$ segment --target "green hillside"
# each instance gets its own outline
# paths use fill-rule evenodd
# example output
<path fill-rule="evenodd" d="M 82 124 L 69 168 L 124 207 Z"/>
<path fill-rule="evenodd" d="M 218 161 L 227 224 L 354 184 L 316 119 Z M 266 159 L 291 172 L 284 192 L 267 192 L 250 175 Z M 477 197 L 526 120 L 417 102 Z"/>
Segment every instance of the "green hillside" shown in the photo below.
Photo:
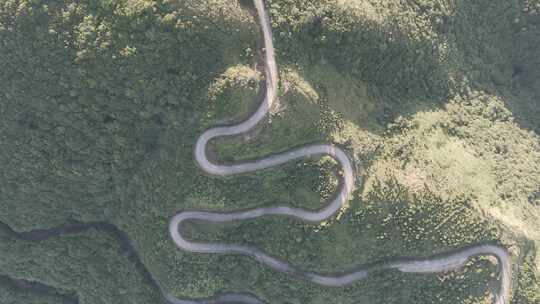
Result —
<path fill-rule="evenodd" d="M 417 275 L 386 271 L 346 288 L 324 288 L 272 270 L 246 257 L 187 253 L 176 248 L 168 234 L 168 220 L 181 209 L 227 211 L 280 204 L 314 209 L 322 206 L 338 187 L 337 166 L 330 158 L 312 158 L 249 174 L 222 178 L 205 175 L 192 158 L 196 138 L 210 126 L 241 121 L 255 109 L 261 80 L 261 36 L 249 0 L 0 0 L 0 221 L 19 233 L 57 227 L 69 223 L 108 222 L 127 234 L 140 260 L 136 261 L 122 249 L 121 242 L 102 229 L 62 234 L 38 242 L 17 237 L 0 224 L 0 279 L 0 303 L 62 303 L 76 297 L 79 303 L 162 303 L 159 291 L 137 266 L 141 263 L 168 293 L 187 298 L 209 297 L 218 292 L 252 292 L 270 304 L 331 303 L 490 303 L 496 269 L 493 259 L 475 258 L 461 271 L 435 275 Z M 394 257 L 426 256 L 484 242 L 505 245 L 513 255 L 513 304 L 540 304 L 540 9 L 539 0 L 268 0 L 267 4 L 271 18 L 280 76 L 278 101 L 268 119 L 247 135 L 212 141 L 210 154 L 223 163 L 251 159 L 314 142 L 334 142 L 352 154 L 359 177 L 353 199 L 335 218 L 316 226 L 281 217 L 271 217 L 225 225 L 188 224 L 189 238 L 256 246 L 305 270 L 337 272 Z M 44 284 L 48 288 L 21 287 L 8 278 Z"/>

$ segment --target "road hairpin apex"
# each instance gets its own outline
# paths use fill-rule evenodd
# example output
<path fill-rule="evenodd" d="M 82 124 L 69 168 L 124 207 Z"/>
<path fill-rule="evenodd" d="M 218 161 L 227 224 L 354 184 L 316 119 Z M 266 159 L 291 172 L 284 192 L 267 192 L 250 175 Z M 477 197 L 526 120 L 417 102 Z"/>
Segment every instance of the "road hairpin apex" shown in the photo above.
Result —
<path fill-rule="evenodd" d="M 177 246 L 182 250 L 197 253 L 234 254 L 249 256 L 277 271 L 289 273 L 323 286 L 340 287 L 368 278 L 374 266 L 356 268 L 355 272 L 349 272 L 337 275 L 325 275 L 297 269 L 287 262 L 271 256 L 256 248 L 227 244 L 191 242 L 182 236 L 180 224 L 185 221 L 196 220 L 214 223 L 220 223 L 252 219 L 270 215 L 276 215 L 293 217 L 306 222 L 317 223 L 327 219 L 336 213 L 346 203 L 354 189 L 355 177 L 351 160 L 343 150 L 331 144 L 310 145 L 250 162 L 227 165 L 219 165 L 208 159 L 206 152 L 208 142 L 214 138 L 237 135 L 250 131 L 266 116 L 276 97 L 278 78 L 278 71 L 274 53 L 270 20 L 262 0 L 254 0 L 256 10 L 264 41 L 264 64 L 266 87 L 264 97 L 257 111 L 250 117 L 237 125 L 211 128 L 198 137 L 195 149 L 195 158 L 201 169 L 211 175 L 224 176 L 252 172 L 280 165 L 296 159 L 320 155 L 329 155 L 338 161 L 342 168 L 343 173 L 341 187 L 338 194 L 323 208 L 317 211 L 282 206 L 259 208 L 236 212 L 222 213 L 199 211 L 188 211 L 180 212 L 171 219 L 169 226 L 170 235 Z M 473 256 L 486 255 L 496 256 L 499 263 L 501 287 L 495 298 L 494 304 L 508 304 L 510 299 L 511 275 L 511 260 L 506 248 L 494 245 L 478 245 L 455 252 L 423 259 L 416 259 L 388 261 L 380 264 L 375 269 L 394 269 L 407 273 L 436 273 L 454 270 L 463 267 L 467 260 Z M 219 303 L 235 303 L 258 304 L 264 302 L 252 295 L 235 293 L 222 294 L 206 299 L 180 299 L 168 294 L 164 293 L 168 301 L 175 304 Z"/>

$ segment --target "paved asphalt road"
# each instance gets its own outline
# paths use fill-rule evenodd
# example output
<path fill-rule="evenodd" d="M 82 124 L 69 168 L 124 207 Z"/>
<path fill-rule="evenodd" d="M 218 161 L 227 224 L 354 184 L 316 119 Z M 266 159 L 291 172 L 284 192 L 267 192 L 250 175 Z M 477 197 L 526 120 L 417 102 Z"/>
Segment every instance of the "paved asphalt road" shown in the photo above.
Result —
<path fill-rule="evenodd" d="M 324 286 L 340 287 L 368 277 L 371 271 L 378 269 L 395 269 L 408 273 L 436 273 L 460 269 L 471 256 L 488 255 L 495 256 L 499 263 L 501 287 L 496 296 L 494 304 L 506 304 L 510 302 L 511 278 L 511 259 L 506 248 L 494 245 L 478 245 L 455 252 L 422 259 L 413 259 L 388 261 L 375 266 L 359 268 L 354 271 L 337 275 L 326 275 L 304 271 L 294 267 L 287 262 L 271 256 L 256 248 L 220 243 L 204 243 L 192 242 L 184 238 L 181 233 L 181 222 L 195 220 L 218 223 L 252 219 L 269 215 L 289 216 L 308 222 L 320 222 L 332 216 L 345 204 L 354 188 L 355 178 L 353 167 L 347 154 L 338 147 L 329 144 L 311 145 L 274 155 L 254 161 L 230 165 L 219 165 L 208 159 L 206 151 L 208 142 L 214 138 L 241 134 L 250 131 L 266 116 L 276 96 L 278 80 L 278 71 L 275 59 L 270 20 L 262 0 L 254 0 L 255 5 L 264 38 L 265 54 L 264 62 L 265 66 L 266 92 L 259 108 L 250 118 L 239 124 L 232 126 L 211 128 L 202 134 L 196 142 L 195 157 L 202 170 L 212 175 L 223 176 L 252 172 L 276 166 L 292 160 L 312 156 L 329 155 L 338 161 L 342 167 L 342 183 L 338 194 L 323 209 L 316 211 L 280 206 L 227 213 L 221 213 L 198 211 L 185 211 L 174 216 L 170 222 L 169 228 L 172 239 L 179 248 L 186 251 L 198 253 L 237 254 L 249 256 L 277 271 L 288 273 Z M 235 303 L 258 304 L 263 302 L 251 294 L 223 294 L 207 299 L 179 299 L 169 294 L 164 293 L 168 301 L 175 304 L 226 303 Z"/>

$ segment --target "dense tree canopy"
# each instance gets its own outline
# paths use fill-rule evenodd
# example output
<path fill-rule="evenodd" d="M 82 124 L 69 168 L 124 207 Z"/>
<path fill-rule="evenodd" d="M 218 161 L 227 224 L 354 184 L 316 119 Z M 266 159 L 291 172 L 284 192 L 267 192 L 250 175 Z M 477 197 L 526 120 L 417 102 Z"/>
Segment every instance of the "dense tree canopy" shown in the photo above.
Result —
<path fill-rule="evenodd" d="M 248 1 L 214 0 L 0 0 L 0 221 L 18 232 L 56 227 L 71 222 L 107 222 L 126 232 L 144 265 L 165 290 L 179 297 L 205 297 L 221 291 L 253 292 L 271 303 L 485 303 L 495 268 L 490 260 L 481 258 L 470 262 L 463 271 L 445 275 L 418 276 L 389 272 L 344 289 L 322 288 L 272 271 L 245 257 L 200 255 L 179 251 L 167 236 L 168 219 L 181 209 L 233 210 L 278 204 L 318 208 L 334 193 L 338 183 L 336 163 L 328 158 L 303 160 L 261 172 L 227 178 L 206 177 L 193 161 L 193 146 L 198 135 L 208 127 L 242 119 L 255 108 L 260 82 L 260 34 Z M 536 0 L 420 0 L 416 1 L 380 0 L 268 0 L 280 72 L 279 103 L 253 134 L 212 141 L 211 154 L 220 161 L 236 161 L 282 151 L 306 143 L 333 141 L 353 155 L 359 179 L 353 201 L 337 218 L 316 226 L 276 217 L 226 225 L 189 224 L 190 238 L 255 245 L 304 269 L 333 272 L 395 256 L 428 255 L 481 242 L 494 242 L 509 246 L 515 262 L 514 303 L 540 304 L 539 220 L 540 216 L 540 55 L 540 2 Z M 158 303 L 160 293 L 136 268 L 114 237 L 98 229 L 36 241 L 19 239 L 0 228 L 0 275 L 49 286 L 45 292 L 0 280 L 0 303 L 57 303 L 75 295 L 80 303 Z"/>

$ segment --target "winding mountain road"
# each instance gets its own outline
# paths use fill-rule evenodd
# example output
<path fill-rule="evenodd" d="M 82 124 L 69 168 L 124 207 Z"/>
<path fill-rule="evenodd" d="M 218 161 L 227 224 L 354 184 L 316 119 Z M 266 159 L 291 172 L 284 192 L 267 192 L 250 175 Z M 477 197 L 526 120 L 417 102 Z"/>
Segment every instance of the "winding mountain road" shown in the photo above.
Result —
<path fill-rule="evenodd" d="M 494 304 L 508 304 L 510 300 L 511 281 L 511 259 L 507 250 L 501 246 L 491 245 L 478 245 L 455 252 L 423 259 L 386 261 L 375 267 L 361 267 L 354 271 L 337 275 L 327 275 L 300 270 L 285 261 L 271 256 L 256 248 L 229 244 L 192 242 L 182 236 L 181 224 L 186 221 L 198 220 L 213 223 L 220 223 L 251 219 L 272 215 L 288 216 L 307 222 L 318 223 L 332 216 L 347 202 L 354 188 L 355 178 L 353 167 L 347 154 L 338 147 L 328 144 L 310 145 L 254 161 L 230 165 L 219 165 L 208 159 L 206 149 L 209 141 L 218 137 L 237 135 L 250 131 L 266 116 L 276 97 L 278 81 L 278 71 L 275 59 L 270 20 L 262 0 L 254 0 L 254 2 L 264 39 L 265 55 L 264 59 L 266 90 L 262 103 L 254 114 L 242 123 L 232 126 L 210 128 L 198 138 L 195 149 L 195 158 L 202 170 L 212 175 L 223 176 L 252 172 L 276 166 L 293 160 L 312 156 L 329 155 L 338 161 L 342 168 L 342 179 L 340 191 L 325 207 L 317 211 L 281 206 L 226 213 L 195 211 L 180 212 L 171 219 L 169 227 L 170 234 L 175 244 L 182 250 L 198 253 L 233 254 L 249 256 L 277 271 L 288 273 L 323 286 L 339 287 L 348 285 L 367 278 L 373 270 L 388 269 L 395 269 L 405 273 L 435 273 L 455 270 L 463 267 L 467 260 L 473 256 L 488 255 L 496 257 L 498 261 L 501 286 L 495 297 Z M 253 295 L 232 293 L 219 295 L 206 299 L 180 299 L 163 292 L 169 302 L 176 304 L 225 303 L 239 303 L 254 304 L 265 303 Z"/>

